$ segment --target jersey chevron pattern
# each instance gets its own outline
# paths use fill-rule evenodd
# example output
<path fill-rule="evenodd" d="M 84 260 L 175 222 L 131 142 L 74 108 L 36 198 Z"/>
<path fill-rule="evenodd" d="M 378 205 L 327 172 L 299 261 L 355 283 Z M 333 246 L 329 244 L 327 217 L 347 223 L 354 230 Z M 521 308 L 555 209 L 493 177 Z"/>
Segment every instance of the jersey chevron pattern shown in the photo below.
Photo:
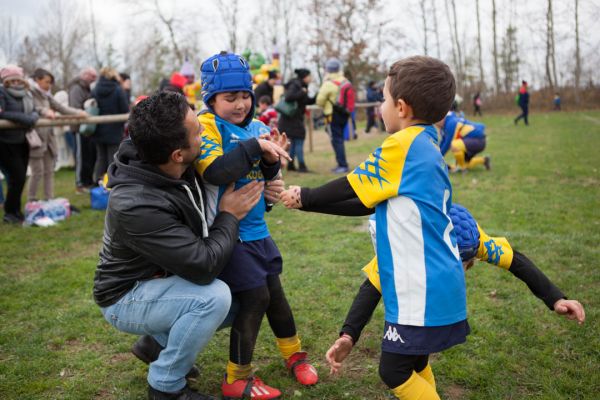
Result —
<path fill-rule="evenodd" d="M 437 146 L 437 132 L 432 125 L 415 125 L 393 134 L 346 178 L 363 204 L 370 208 L 375 207 L 376 229 L 376 249 L 387 322 L 404 325 L 421 326 L 439 326 L 452 324 L 466 319 L 466 297 L 464 276 L 451 220 L 446 212 L 451 205 L 451 188 L 446 165 Z"/>
<path fill-rule="evenodd" d="M 201 154 L 195 165 L 198 172 L 201 176 L 215 159 L 237 147 L 239 142 L 253 138 L 257 138 L 262 134 L 270 132 L 270 128 L 266 127 L 261 121 L 254 120 L 244 128 L 230 123 L 210 112 L 204 112 L 199 115 L 199 120 L 203 127 Z M 262 240 L 270 235 L 264 218 L 265 208 L 265 199 L 261 199 L 240 223 L 240 238 L 244 241 Z M 226 184 L 218 187 L 206 184 L 208 201 L 207 212 L 209 216 L 209 221 L 213 220 L 217 210 L 218 200 L 226 188 Z M 252 168 L 246 176 L 235 182 L 235 191 L 254 180 L 264 181 L 264 177 L 259 166 L 260 159 L 256 159 Z"/>

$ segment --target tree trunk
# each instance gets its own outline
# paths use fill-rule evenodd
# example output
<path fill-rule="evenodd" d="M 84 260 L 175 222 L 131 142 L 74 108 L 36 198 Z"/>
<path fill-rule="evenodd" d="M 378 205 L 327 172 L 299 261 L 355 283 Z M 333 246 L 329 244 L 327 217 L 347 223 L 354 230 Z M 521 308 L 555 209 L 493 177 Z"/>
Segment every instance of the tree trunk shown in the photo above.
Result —
<path fill-rule="evenodd" d="M 492 0 L 492 13 L 493 35 L 493 52 L 494 66 L 495 88 L 496 94 L 499 93 L 500 89 L 499 66 L 498 63 L 497 36 L 496 12 L 496 5 L 495 0 Z"/>
<path fill-rule="evenodd" d="M 420 5 L 422 21 L 423 23 L 423 36 L 424 46 L 423 44 L 424 55 L 428 55 L 427 28 L 427 21 L 426 4 L 426 0 L 420 0 L 419 5 Z"/>
<path fill-rule="evenodd" d="M 437 17 L 437 9 L 435 4 L 435 0 L 431 0 L 431 4 L 433 16 L 433 21 L 434 27 L 433 27 L 435 34 L 436 40 L 437 58 L 440 59 L 441 57 L 440 44 L 439 33 Z"/>
<path fill-rule="evenodd" d="M 579 36 L 579 28 L 578 7 L 579 1 L 575 0 L 575 39 L 576 43 L 575 52 L 575 67 L 574 76 L 575 100 L 577 105 L 581 104 L 580 103 L 580 89 L 581 67 L 580 45 Z"/>
<path fill-rule="evenodd" d="M 476 6 L 477 28 L 477 39 L 478 53 L 479 75 L 479 85 L 482 86 L 484 85 L 484 75 L 482 59 L 482 53 L 481 34 L 481 30 L 479 6 L 479 0 L 476 0 Z"/>
<path fill-rule="evenodd" d="M 553 77 L 551 60 L 553 56 L 552 55 L 552 13 L 552 0 L 548 0 L 547 13 L 547 17 L 546 24 L 547 22 L 546 37 L 546 54 L 545 59 L 546 79 L 548 84 L 551 91 L 554 92 L 555 81 L 553 81 Z"/>
<path fill-rule="evenodd" d="M 450 16 L 450 12 L 448 2 L 448 0 L 444 1 L 445 6 L 448 25 L 449 31 L 450 31 L 452 47 L 451 45 L 453 63 L 456 69 L 457 75 L 460 75 L 459 65 L 456 52 L 454 37 L 453 38 L 452 22 Z M 459 76 L 457 76 L 457 81 L 459 80 Z"/>

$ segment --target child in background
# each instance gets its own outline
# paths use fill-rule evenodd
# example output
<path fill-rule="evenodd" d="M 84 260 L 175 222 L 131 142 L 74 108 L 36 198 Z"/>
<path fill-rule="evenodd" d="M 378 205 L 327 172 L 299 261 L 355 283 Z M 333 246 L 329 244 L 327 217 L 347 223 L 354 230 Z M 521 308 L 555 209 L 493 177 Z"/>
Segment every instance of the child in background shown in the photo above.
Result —
<path fill-rule="evenodd" d="M 417 56 L 404 59 L 393 64 L 385 81 L 382 113 L 387 131 L 393 134 L 347 177 L 338 179 L 315 189 L 293 187 L 281 193 L 281 199 L 288 208 L 310 207 L 324 210 L 333 206 L 347 205 L 359 198 L 364 208 L 374 209 L 378 228 L 376 246 L 385 310 L 385 323 L 379 371 L 382 379 L 397 399 L 439 399 L 432 370 L 429 364 L 429 354 L 444 350 L 465 341 L 469 331 L 466 312 L 466 294 L 463 270 L 451 221 L 447 213 L 451 206 L 452 190 L 446 166 L 437 144 L 437 131 L 432 124 L 442 119 L 451 105 L 455 95 L 455 80 L 448 66 L 438 60 L 428 57 Z"/>
<path fill-rule="evenodd" d="M 236 399 L 246 397 L 257 399 L 274 399 L 281 395 L 280 391 L 267 385 L 253 374 L 251 361 L 262 318 L 266 314 L 286 366 L 301 384 L 314 385 L 318 379 L 317 370 L 307 362 L 307 353 L 302 351 L 300 339 L 297 334 L 293 315 L 283 290 L 279 277 L 282 270 L 282 260 L 279 250 L 270 236 L 264 217 L 266 203 L 261 200 L 240 223 L 240 239 L 227 266 L 219 277 L 228 284 L 240 307 L 231 327 L 229 360 L 225 378 L 222 384 L 222 391 L 224 399 Z M 240 56 L 223 52 L 206 59 L 202 65 L 202 97 L 208 110 L 199 115 L 199 121 L 205 127 L 201 155 L 195 167 L 207 183 L 218 186 L 211 196 L 213 201 L 229 184 L 235 184 L 236 189 L 254 180 L 264 181 L 277 177 L 280 169 L 279 157 L 289 158 L 288 154 L 278 145 L 261 137 L 270 133 L 270 129 L 261 122 L 253 120 L 255 105 L 251 76 L 246 60 Z M 209 206 L 209 224 L 211 219 L 211 211 Z"/>
<path fill-rule="evenodd" d="M 441 130 L 440 150 L 443 156 L 451 149 L 456 161 L 455 165 L 451 169 L 452 172 L 465 171 L 473 168 L 479 165 L 484 165 L 487 171 L 491 169 L 490 156 L 481 157 L 476 155 L 484 150 L 486 145 L 485 124 L 473 122 L 459 116 L 454 108 L 440 121 L 436 125 Z"/>
<path fill-rule="evenodd" d="M 263 123 L 267 126 L 271 128 L 277 128 L 278 116 L 277 111 L 273 108 L 271 99 L 268 95 L 263 95 L 258 101 L 258 109 L 260 114 L 258 118 Z"/>

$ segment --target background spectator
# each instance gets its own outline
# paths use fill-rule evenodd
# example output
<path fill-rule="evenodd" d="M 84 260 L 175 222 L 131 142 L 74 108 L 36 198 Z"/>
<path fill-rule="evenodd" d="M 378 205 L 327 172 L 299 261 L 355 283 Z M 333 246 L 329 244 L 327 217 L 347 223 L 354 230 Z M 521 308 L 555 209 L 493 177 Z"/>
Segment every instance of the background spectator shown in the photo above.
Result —
<path fill-rule="evenodd" d="M 96 86 L 92 92 L 92 96 L 97 100 L 99 111 L 99 115 L 123 114 L 129 111 L 128 103 L 121 88 L 119 75 L 115 69 L 108 67 L 104 67 L 100 72 L 100 77 Z M 124 122 L 114 122 L 116 123 L 98 124 L 95 131 L 94 138 L 96 149 L 96 160 L 94 177 L 96 182 L 102 179 L 117 150 L 124 133 Z"/>

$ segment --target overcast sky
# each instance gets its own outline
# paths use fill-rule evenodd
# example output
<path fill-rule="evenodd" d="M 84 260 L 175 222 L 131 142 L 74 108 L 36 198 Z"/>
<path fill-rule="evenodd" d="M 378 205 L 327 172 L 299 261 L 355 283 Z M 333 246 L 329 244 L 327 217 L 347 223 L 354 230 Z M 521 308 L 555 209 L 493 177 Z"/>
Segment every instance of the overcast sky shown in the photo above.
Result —
<path fill-rule="evenodd" d="M 536 75 L 528 78 L 531 82 L 540 82 L 544 74 L 546 0 L 517 1 L 513 0 L 496 0 L 498 12 L 498 36 L 501 37 L 509 21 L 516 25 L 523 74 Z M 128 37 L 127 32 L 133 15 L 125 0 L 76 0 L 87 15 L 91 4 L 98 22 L 99 42 L 101 47 L 107 46 L 109 42 L 119 51 L 124 51 L 128 46 L 135 45 L 135 38 Z M 407 38 L 401 47 L 386 49 L 382 59 L 390 61 L 412 54 L 423 53 L 423 33 L 420 10 L 417 6 L 419 0 L 385 0 L 385 15 L 393 19 L 392 25 Z M 220 15 L 213 0 L 160 0 L 165 11 L 170 12 L 174 9 L 185 14 L 186 10 L 204 14 L 203 18 L 197 22 L 202 29 L 202 54 L 198 58 L 204 57 L 227 48 L 227 36 L 223 30 Z M 597 66 L 600 61 L 600 0 L 580 0 L 580 28 L 581 44 L 584 67 L 596 82 L 600 81 L 600 72 Z M 574 0 L 553 0 L 558 68 L 564 76 L 558 80 L 565 82 L 572 68 L 575 43 L 574 36 Z M 40 12 L 50 0 L 0 0 L 2 15 L 16 17 L 22 32 L 35 32 L 36 25 L 43 16 Z M 463 53 L 473 53 L 475 49 L 476 22 L 475 18 L 475 0 L 456 0 L 458 19 L 458 33 L 462 39 Z M 480 0 L 483 46 L 483 57 L 486 73 L 490 76 L 492 63 L 491 0 Z M 258 29 L 264 22 L 260 20 L 259 9 L 260 0 L 240 0 L 241 13 L 238 34 L 242 39 L 252 30 Z M 435 0 L 441 39 L 441 58 L 450 63 L 451 42 L 448 35 L 449 28 L 445 13 L 444 0 Z M 432 31 L 428 37 L 430 55 L 436 56 L 437 50 L 434 36 Z M 0 63 L 8 62 L 0 55 Z M 299 12 L 298 18 L 303 21 L 303 15 Z"/>

